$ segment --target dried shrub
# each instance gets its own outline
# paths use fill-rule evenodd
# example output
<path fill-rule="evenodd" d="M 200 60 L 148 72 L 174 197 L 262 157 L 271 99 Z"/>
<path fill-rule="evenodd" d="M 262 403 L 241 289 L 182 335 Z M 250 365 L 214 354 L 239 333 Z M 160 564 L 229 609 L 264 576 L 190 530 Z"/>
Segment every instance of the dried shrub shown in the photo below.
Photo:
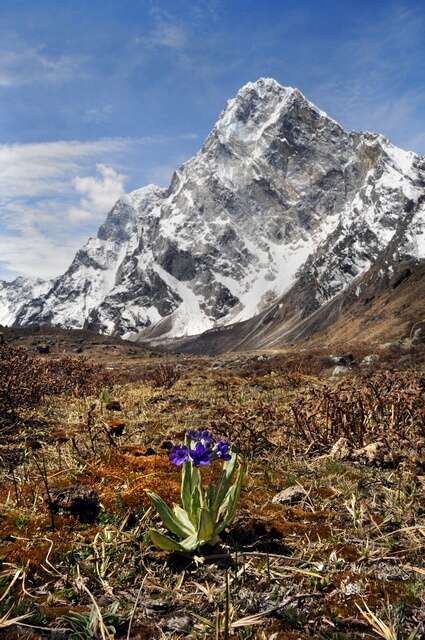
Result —
<path fill-rule="evenodd" d="M 43 361 L 20 348 L 15 348 L 5 345 L 0 345 L 0 416 L 5 423 L 15 420 L 19 409 L 30 408 L 38 405 L 46 392 L 45 366 Z"/>
<path fill-rule="evenodd" d="M 154 388 L 160 388 L 169 389 L 181 378 L 181 373 L 178 367 L 171 363 L 164 363 L 146 373 L 143 377 L 144 381 Z"/>
<path fill-rule="evenodd" d="M 34 408 L 38 406 L 46 395 L 64 395 L 85 396 L 97 393 L 104 387 L 112 383 L 112 375 L 100 366 L 80 358 L 63 357 L 53 360 L 45 360 L 21 348 L 17 348 L 6 345 L 0 345 L 0 421 L 6 425 L 15 423 L 22 410 Z"/>
<path fill-rule="evenodd" d="M 320 351 L 301 351 L 295 354 L 292 354 L 283 362 L 279 368 L 280 373 L 283 375 L 293 376 L 299 375 L 318 376 L 324 372 L 328 368 L 332 365 L 332 363 L 327 355 Z"/>
<path fill-rule="evenodd" d="M 210 425 L 212 431 L 227 439 L 230 434 L 237 450 L 247 457 L 253 456 L 258 457 L 264 454 L 268 454 L 276 445 L 276 435 L 280 432 L 281 416 L 277 407 L 270 402 L 260 399 L 250 406 L 238 406 L 230 403 L 216 408 L 211 414 Z"/>
<path fill-rule="evenodd" d="M 283 376 L 296 376 L 300 375 L 313 376 L 318 376 L 332 366 L 332 361 L 326 352 L 320 349 L 308 349 L 284 354 L 264 356 L 262 355 L 247 359 L 236 372 L 242 378 L 251 379 L 256 376 L 264 376 L 269 375 L 273 372 L 283 378 Z"/>
<path fill-rule="evenodd" d="M 45 362 L 46 370 L 46 376 L 50 377 L 51 387 L 50 393 L 70 395 L 77 397 L 89 396 L 98 394 L 103 388 L 109 387 L 113 384 L 114 380 L 113 372 L 107 370 L 103 367 L 84 358 L 77 358 L 69 356 L 63 356 L 63 357 Z"/>
<path fill-rule="evenodd" d="M 393 446 L 423 446 L 425 431 L 425 400 L 424 395 L 425 379 L 420 375 L 412 371 L 395 372 L 381 371 L 370 377 L 360 376 L 354 385 L 352 380 L 340 382 L 334 389 L 327 385 L 320 387 L 309 385 L 302 396 L 290 405 L 291 413 L 286 424 L 287 434 L 295 436 L 306 443 L 329 447 L 340 437 L 346 437 L 351 444 L 361 447 L 379 439 Z"/>

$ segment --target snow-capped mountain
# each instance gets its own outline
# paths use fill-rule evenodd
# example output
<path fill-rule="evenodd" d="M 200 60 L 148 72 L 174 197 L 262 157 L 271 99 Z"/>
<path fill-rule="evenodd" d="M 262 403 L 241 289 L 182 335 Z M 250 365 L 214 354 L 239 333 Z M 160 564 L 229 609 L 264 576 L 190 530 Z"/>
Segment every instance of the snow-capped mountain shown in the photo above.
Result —
<path fill-rule="evenodd" d="M 0 280 L 0 326 L 5 326 L 12 325 L 23 307 L 24 307 L 33 300 L 45 295 L 51 287 L 51 281 L 18 277 L 14 281 L 8 282 Z"/>
<path fill-rule="evenodd" d="M 47 293 L 10 309 L 8 324 L 50 323 L 69 328 L 88 327 L 105 333 L 154 339 L 196 334 L 215 327 L 244 321 L 270 307 L 283 296 L 296 299 L 287 312 L 305 318 L 350 285 L 361 274 L 367 271 L 393 242 L 396 250 L 417 260 L 425 258 L 425 207 L 417 203 L 425 190 L 425 158 L 400 150 L 379 134 L 348 132 L 305 98 L 299 90 L 283 86 L 271 79 L 261 79 L 243 86 L 226 107 L 198 153 L 175 172 L 168 190 L 151 185 L 130 193 L 118 201 L 99 230 L 76 255 L 66 274 L 56 279 Z"/>

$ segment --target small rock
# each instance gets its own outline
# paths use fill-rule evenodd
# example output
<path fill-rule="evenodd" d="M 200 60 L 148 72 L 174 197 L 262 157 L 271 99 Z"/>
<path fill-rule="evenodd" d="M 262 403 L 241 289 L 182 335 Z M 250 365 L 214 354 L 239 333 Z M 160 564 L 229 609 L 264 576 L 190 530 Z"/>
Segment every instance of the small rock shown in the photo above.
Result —
<path fill-rule="evenodd" d="M 336 377 L 341 375 L 345 375 L 349 373 L 350 373 L 351 369 L 349 367 L 340 365 L 338 365 L 333 369 L 332 376 L 332 377 Z"/>
<path fill-rule="evenodd" d="M 47 344 L 41 344 L 37 345 L 37 350 L 39 354 L 49 354 L 50 352 L 50 346 Z"/>
<path fill-rule="evenodd" d="M 370 354 L 366 356 L 365 356 L 361 362 L 359 366 L 366 367 L 372 366 L 378 362 L 380 358 L 378 354 Z"/>
<path fill-rule="evenodd" d="M 345 460 L 350 458 L 352 450 L 348 439 L 344 437 L 340 437 L 335 443 L 332 448 L 329 454 L 330 457 L 335 460 Z"/>
<path fill-rule="evenodd" d="M 330 356 L 331 361 L 335 364 L 338 365 L 349 366 L 353 364 L 355 359 L 353 355 L 351 354 L 344 354 L 340 356 Z"/>
<path fill-rule="evenodd" d="M 182 634 L 182 633 L 186 633 L 191 629 L 192 625 L 192 621 L 190 617 L 184 615 L 182 616 L 176 616 L 168 619 L 165 626 L 165 630 L 169 631 Z"/>
<path fill-rule="evenodd" d="M 106 594 L 102 594 L 97 598 L 97 602 L 101 607 L 105 608 L 109 607 L 113 604 L 115 600 L 113 596 L 111 595 Z"/>
<path fill-rule="evenodd" d="M 294 503 L 299 502 L 306 496 L 306 492 L 301 486 L 295 485 L 282 490 L 277 494 L 273 497 L 272 502 L 274 504 Z"/>
<path fill-rule="evenodd" d="M 256 392 L 261 393 L 267 390 L 267 387 L 264 386 L 260 384 L 251 384 L 250 383 L 249 388 Z"/>
<path fill-rule="evenodd" d="M 113 420 L 108 423 L 108 431 L 111 436 L 114 436 L 119 437 L 123 435 L 126 425 L 125 422 L 118 420 Z"/>
<path fill-rule="evenodd" d="M 371 464 L 376 463 L 381 463 L 385 461 L 386 454 L 388 453 L 388 449 L 384 442 L 380 441 L 376 441 L 378 442 L 371 443 L 362 448 L 355 450 L 352 454 L 352 458 L 361 461 L 366 462 Z"/>
<path fill-rule="evenodd" d="M 113 400 L 106 403 L 105 408 L 110 411 L 121 411 L 122 409 L 120 402 L 115 400 Z"/>
<path fill-rule="evenodd" d="M 87 488 L 80 484 L 76 483 L 67 487 L 61 488 L 52 488 L 50 491 L 53 509 L 56 511 L 63 510 L 79 518 L 80 521 L 86 523 L 94 522 L 99 512 L 99 499 L 97 493 L 92 489 Z"/>
<path fill-rule="evenodd" d="M 402 348 L 402 341 L 393 341 L 395 342 L 390 342 L 384 343 L 380 345 L 380 349 L 387 351 L 395 352 L 399 352 Z"/>
<path fill-rule="evenodd" d="M 156 451 L 151 447 L 148 447 L 145 451 L 143 455 L 146 456 L 156 455 Z"/>
<path fill-rule="evenodd" d="M 410 337 L 411 335 L 411 344 L 414 345 L 425 343 L 425 320 L 417 323 L 412 327 Z"/>
<path fill-rule="evenodd" d="M 151 599 L 147 599 L 139 604 L 144 611 L 146 616 L 151 617 L 156 617 L 162 613 L 166 613 L 169 612 L 171 607 L 169 603 L 165 601 Z"/>

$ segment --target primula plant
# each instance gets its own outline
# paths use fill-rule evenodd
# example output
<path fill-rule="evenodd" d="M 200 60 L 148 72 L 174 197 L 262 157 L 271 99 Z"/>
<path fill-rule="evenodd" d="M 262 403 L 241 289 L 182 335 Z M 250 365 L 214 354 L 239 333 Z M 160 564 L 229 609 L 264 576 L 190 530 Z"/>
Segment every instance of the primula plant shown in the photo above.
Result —
<path fill-rule="evenodd" d="M 181 506 L 174 504 L 172 509 L 155 493 L 147 491 L 150 501 L 158 513 L 164 525 L 172 537 L 153 529 L 149 531 L 150 538 L 157 547 L 163 550 L 182 553 L 193 552 L 207 544 L 214 545 L 218 543 L 221 532 L 232 523 L 235 516 L 245 466 L 238 462 L 238 457 L 227 442 L 221 441 L 216 442 L 209 431 L 187 431 L 184 444 L 175 446 L 171 449 L 169 457 L 171 463 L 182 467 L 181 486 Z M 223 464 L 222 470 L 215 485 L 202 486 L 200 467 L 208 465 L 215 460 L 220 460 Z M 232 480 L 238 464 L 238 468 L 233 484 Z"/>

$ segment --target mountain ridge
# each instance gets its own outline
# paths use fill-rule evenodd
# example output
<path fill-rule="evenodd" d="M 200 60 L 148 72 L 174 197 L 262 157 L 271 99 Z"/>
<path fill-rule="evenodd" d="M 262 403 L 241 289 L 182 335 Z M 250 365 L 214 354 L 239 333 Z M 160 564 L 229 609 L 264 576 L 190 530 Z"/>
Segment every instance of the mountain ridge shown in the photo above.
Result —
<path fill-rule="evenodd" d="M 361 274 L 366 273 L 393 242 L 395 248 L 419 261 L 425 259 L 425 212 L 417 204 L 425 189 L 425 158 L 397 148 L 380 134 L 349 132 L 306 99 L 298 89 L 283 86 L 273 79 L 264 78 L 245 84 L 227 104 L 198 153 L 175 171 L 167 190 L 150 184 L 119 199 L 98 231 L 76 255 L 67 272 L 55 280 L 49 291 L 24 302 L 16 311 L 12 322 L 20 327 L 32 323 L 58 324 L 70 328 L 85 328 L 134 339 L 168 340 L 250 320 L 285 297 L 296 298 L 297 305 L 284 303 L 283 315 L 306 318 L 350 286 Z"/>

